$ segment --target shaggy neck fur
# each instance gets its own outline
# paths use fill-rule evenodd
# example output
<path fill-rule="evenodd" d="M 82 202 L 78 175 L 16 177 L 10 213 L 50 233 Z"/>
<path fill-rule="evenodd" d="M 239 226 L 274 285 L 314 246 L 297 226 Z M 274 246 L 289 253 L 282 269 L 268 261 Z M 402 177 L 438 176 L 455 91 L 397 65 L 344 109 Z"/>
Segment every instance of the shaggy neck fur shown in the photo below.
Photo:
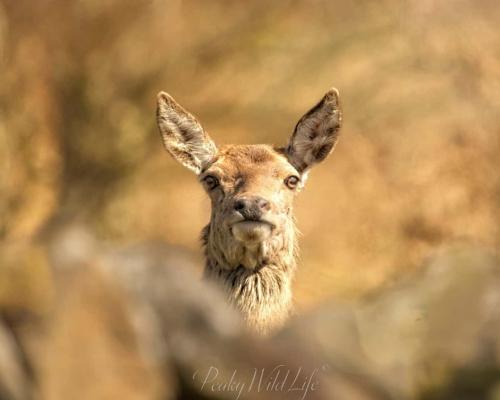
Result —
<path fill-rule="evenodd" d="M 221 284 L 226 292 L 229 300 L 240 312 L 250 328 L 264 335 L 281 326 L 291 313 L 292 304 L 291 285 L 296 266 L 296 230 L 293 221 L 289 221 L 282 230 L 274 233 L 268 240 L 253 247 L 248 247 L 225 234 L 213 221 L 202 231 L 202 238 L 205 249 L 206 261 L 205 276 Z"/>

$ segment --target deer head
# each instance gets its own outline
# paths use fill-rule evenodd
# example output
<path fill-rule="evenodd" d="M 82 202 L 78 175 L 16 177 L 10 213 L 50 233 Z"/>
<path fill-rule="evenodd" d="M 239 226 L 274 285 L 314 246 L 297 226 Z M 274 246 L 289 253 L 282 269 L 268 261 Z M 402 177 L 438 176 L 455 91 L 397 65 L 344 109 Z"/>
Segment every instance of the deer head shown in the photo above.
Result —
<path fill-rule="evenodd" d="M 267 145 L 226 145 L 218 148 L 194 116 L 181 107 L 171 96 L 164 92 L 158 94 L 157 121 L 166 150 L 181 164 L 195 172 L 211 200 L 212 207 L 211 220 L 204 233 L 209 259 L 223 269 L 234 269 L 242 266 L 251 270 L 259 269 L 270 263 L 293 263 L 295 240 L 292 210 L 293 199 L 302 187 L 310 168 L 322 161 L 332 152 L 337 141 L 341 122 L 341 113 L 338 90 L 332 88 L 324 96 L 321 101 L 299 120 L 287 145 L 283 147 L 275 147 Z"/>

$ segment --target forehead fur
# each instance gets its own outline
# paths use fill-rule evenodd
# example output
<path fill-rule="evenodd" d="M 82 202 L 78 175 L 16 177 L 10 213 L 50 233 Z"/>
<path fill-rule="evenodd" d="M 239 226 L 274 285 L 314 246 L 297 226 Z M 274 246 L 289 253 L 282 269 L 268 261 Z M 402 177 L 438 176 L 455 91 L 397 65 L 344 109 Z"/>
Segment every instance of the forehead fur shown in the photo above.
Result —
<path fill-rule="evenodd" d="M 257 168 L 272 163 L 283 167 L 284 168 L 293 168 L 288 162 L 285 156 L 280 152 L 271 146 L 259 144 L 257 145 L 226 145 L 221 148 L 214 164 L 223 165 L 226 167 L 239 169 L 253 167 Z"/>
<path fill-rule="evenodd" d="M 228 145 L 223 147 L 220 152 L 221 157 L 244 163 L 250 162 L 251 163 L 263 163 L 271 161 L 277 161 L 279 156 L 278 155 L 271 146 L 259 144 L 260 145 Z"/>

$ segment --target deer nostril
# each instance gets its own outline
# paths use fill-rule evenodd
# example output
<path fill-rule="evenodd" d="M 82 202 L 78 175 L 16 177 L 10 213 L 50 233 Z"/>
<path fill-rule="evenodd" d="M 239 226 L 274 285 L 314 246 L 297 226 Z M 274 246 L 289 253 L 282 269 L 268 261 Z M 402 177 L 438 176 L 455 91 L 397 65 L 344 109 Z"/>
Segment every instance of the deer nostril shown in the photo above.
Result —
<path fill-rule="evenodd" d="M 234 210 L 241 214 L 245 219 L 252 220 L 260 220 L 264 212 L 270 211 L 270 203 L 266 200 L 260 197 L 254 196 L 256 197 L 249 197 L 241 198 L 235 201 L 233 205 Z"/>
<path fill-rule="evenodd" d="M 234 204 L 234 209 L 238 211 L 245 209 L 245 204 L 244 200 L 237 200 Z"/>

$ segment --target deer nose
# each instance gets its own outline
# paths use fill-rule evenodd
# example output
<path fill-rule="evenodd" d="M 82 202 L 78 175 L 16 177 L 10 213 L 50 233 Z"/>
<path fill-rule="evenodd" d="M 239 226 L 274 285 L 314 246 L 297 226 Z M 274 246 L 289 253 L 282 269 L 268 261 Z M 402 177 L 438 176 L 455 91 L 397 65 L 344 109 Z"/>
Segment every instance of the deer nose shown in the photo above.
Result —
<path fill-rule="evenodd" d="M 240 213 L 245 219 L 252 220 L 258 220 L 262 217 L 263 213 L 270 209 L 270 203 L 262 197 L 254 196 L 250 197 L 244 197 L 240 198 L 234 202 L 234 209 Z"/>

